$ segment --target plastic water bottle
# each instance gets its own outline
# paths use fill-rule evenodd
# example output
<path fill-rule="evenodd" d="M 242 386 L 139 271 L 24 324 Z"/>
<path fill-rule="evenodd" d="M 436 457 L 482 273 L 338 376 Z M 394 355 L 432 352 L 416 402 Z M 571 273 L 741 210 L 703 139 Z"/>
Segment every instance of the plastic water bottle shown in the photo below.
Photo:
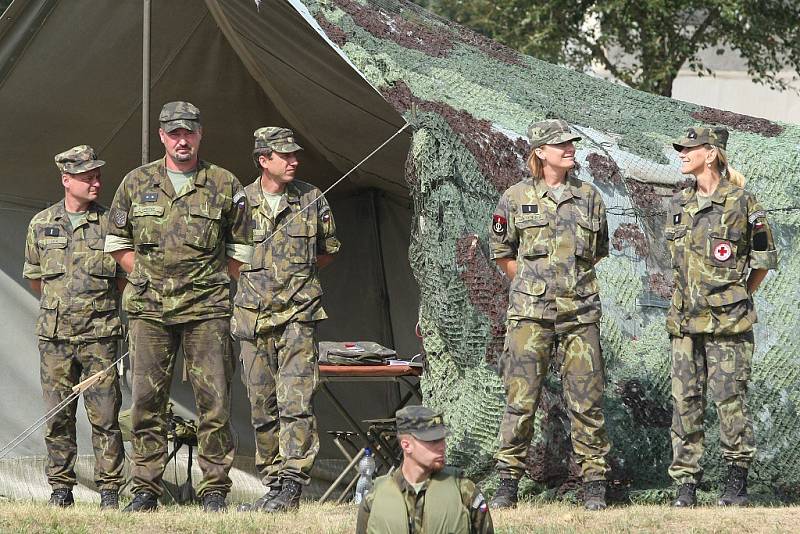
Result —
<path fill-rule="evenodd" d="M 359 462 L 358 466 L 359 474 L 359 478 L 356 487 L 354 499 L 354 504 L 360 504 L 361 502 L 372 489 L 373 485 L 373 476 L 375 472 L 375 460 L 370 448 L 366 448 L 363 456 Z"/>

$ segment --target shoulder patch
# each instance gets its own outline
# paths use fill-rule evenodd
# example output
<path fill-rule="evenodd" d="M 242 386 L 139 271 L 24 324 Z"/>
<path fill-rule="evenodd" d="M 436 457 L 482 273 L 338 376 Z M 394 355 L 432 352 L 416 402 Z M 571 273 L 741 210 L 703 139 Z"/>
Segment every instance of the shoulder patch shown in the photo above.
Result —
<path fill-rule="evenodd" d="M 752 225 L 757 219 L 766 218 L 766 212 L 763 210 L 759 210 L 750 214 L 748 218 L 749 223 Z"/>
<path fill-rule="evenodd" d="M 125 228 L 127 221 L 127 212 L 124 211 L 117 208 L 112 209 L 111 219 L 115 226 L 119 228 Z"/>
<path fill-rule="evenodd" d="M 488 507 L 484 497 L 483 497 L 482 493 L 478 492 L 472 502 L 471 507 L 472 509 L 477 510 L 483 512 L 487 511 Z"/>
<path fill-rule="evenodd" d="M 233 202 L 237 207 L 241 209 L 246 207 L 246 194 L 244 190 L 240 190 L 235 193 L 233 198 Z"/>
<path fill-rule="evenodd" d="M 493 232 L 497 235 L 505 235 L 507 228 L 507 219 L 500 215 L 494 213 L 492 221 L 492 228 Z"/>

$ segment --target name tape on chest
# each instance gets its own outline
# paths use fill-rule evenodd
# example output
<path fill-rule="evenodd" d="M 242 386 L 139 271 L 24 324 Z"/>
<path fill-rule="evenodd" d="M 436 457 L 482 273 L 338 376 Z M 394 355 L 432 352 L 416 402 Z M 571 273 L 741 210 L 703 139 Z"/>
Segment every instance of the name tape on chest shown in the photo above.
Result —
<path fill-rule="evenodd" d="M 505 235 L 507 228 L 507 219 L 500 215 L 494 213 L 492 221 L 492 228 L 493 232 L 497 235 Z"/>

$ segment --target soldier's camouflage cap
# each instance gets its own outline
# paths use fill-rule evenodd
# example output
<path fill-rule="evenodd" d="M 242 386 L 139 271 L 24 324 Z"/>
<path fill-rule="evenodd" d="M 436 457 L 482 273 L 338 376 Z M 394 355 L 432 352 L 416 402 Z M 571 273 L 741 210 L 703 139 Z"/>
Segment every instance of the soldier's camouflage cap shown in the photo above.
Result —
<path fill-rule="evenodd" d="M 303 149 L 296 141 L 294 134 L 291 129 L 280 127 L 263 127 L 258 129 L 254 133 L 254 149 L 259 149 L 266 148 L 281 153 L 289 153 L 298 151 Z"/>
<path fill-rule="evenodd" d="M 201 125 L 200 120 L 200 112 L 198 108 L 189 102 L 179 101 L 165 103 L 159 115 L 159 120 L 161 127 L 165 132 L 170 132 L 182 128 L 193 132 L 199 129 Z"/>
<path fill-rule="evenodd" d="M 673 142 L 673 146 L 676 151 L 680 151 L 685 147 L 693 147 L 707 144 L 721 148 L 726 149 L 729 133 L 727 129 L 723 127 L 690 127 L 683 137 Z"/>
<path fill-rule="evenodd" d="M 572 141 L 581 140 L 580 136 L 572 132 L 567 122 L 560 119 L 549 119 L 532 123 L 528 126 L 528 135 L 532 148 L 537 148 L 547 144 L 557 144 Z"/>
<path fill-rule="evenodd" d="M 54 157 L 55 163 L 60 172 L 71 174 L 77 174 L 89 171 L 102 166 L 107 162 L 98 159 L 93 148 L 87 145 L 79 145 L 58 154 Z"/>
<path fill-rule="evenodd" d="M 422 441 L 434 441 L 442 439 L 448 436 L 450 432 L 446 425 L 441 412 L 436 412 L 424 406 L 407 406 L 397 411 L 395 415 L 398 434 L 409 434 Z"/>

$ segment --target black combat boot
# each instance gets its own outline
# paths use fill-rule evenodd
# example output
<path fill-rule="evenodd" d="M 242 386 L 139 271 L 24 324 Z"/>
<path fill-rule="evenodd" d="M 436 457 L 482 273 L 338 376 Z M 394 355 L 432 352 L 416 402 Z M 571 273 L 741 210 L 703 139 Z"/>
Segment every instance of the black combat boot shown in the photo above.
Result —
<path fill-rule="evenodd" d="M 206 512 L 223 512 L 227 511 L 227 506 L 225 500 L 225 495 L 219 491 L 211 491 L 204 494 L 202 498 L 203 506 L 203 510 Z"/>
<path fill-rule="evenodd" d="M 144 512 L 155 511 L 158 506 L 158 497 L 154 494 L 148 491 L 144 491 L 135 494 L 133 500 L 121 511 L 126 512 Z"/>
<path fill-rule="evenodd" d="M 605 498 L 606 490 L 606 480 L 597 480 L 593 481 L 584 482 L 583 486 L 584 506 L 586 510 L 594 511 L 603 510 L 607 507 Z"/>
<path fill-rule="evenodd" d="M 244 503 L 238 507 L 238 511 L 266 511 L 266 505 L 281 492 L 281 485 L 276 485 L 274 486 L 268 486 L 268 491 L 263 495 L 251 504 L 249 503 Z"/>
<path fill-rule="evenodd" d="M 49 505 L 57 506 L 62 507 L 68 507 L 74 505 L 74 499 L 72 491 L 70 488 L 57 488 L 52 490 L 51 496 L 49 500 Z"/>
<path fill-rule="evenodd" d="M 267 512 L 283 512 L 295 510 L 299 509 L 299 502 L 302 491 L 302 487 L 300 483 L 294 480 L 288 479 L 283 479 L 280 492 L 265 504 L 262 509 Z"/>
<path fill-rule="evenodd" d="M 672 504 L 673 507 L 684 508 L 696 506 L 697 502 L 696 495 L 697 485 L 693 483 L 683 483 L 678 488 L 676 498 Z"/>
<path fill-rule="evenodd" d="M 500 483 L 496 492 L 489 505 L 491 509 L 515 508 L 518 501 L 518 490 L 519 480 L 514 478 L 501 478 Z"/>
<path fill-rule="evenodd" d="M 100 491 L 100 509 L 102 510 L 106 509 L 111 510 L 115 510 L 119 508 L 118 490 L 114 489 L 104 489 Z"/>
<path fill-rule="evenodd" d="M 738 506 L 742 507 L 748 505 L 747 481 L 748 473 L 748 469 L 734 465 L 730 465 L 729 468 L 727 481 L 725 489 L 718 501 L 718 506 Z"/>

